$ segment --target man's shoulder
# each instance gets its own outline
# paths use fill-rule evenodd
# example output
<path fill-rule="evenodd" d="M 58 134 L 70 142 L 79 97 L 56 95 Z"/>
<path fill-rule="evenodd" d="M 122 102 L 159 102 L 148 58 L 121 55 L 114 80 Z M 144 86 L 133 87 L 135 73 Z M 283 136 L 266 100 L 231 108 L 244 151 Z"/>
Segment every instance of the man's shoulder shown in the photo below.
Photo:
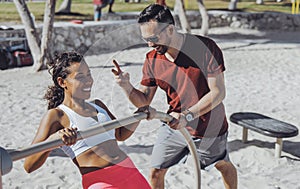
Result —
<path fill-rule="evenodd" d="M 188 41 L 199 42 L 201 42 L 205 44 L 215 43 L 215 42 L 212 38 L 204 36 L 193 34 L 186 34 L 187 36 Z"/>
<path fill-rule="evenodd" d="M 186 40 L 187 38 L 186 42 L 188 45 L 189 46 L 195 47 L 196 46 L 200 48 L 201 49 L 214 50 L 219 49 L 219 48 L 216 42 L 211 38 L 204 36 L 192 34 L 185 34 L 187 35 Z"/>
<path fill-rule="evenodd" d="M 152 58 L 156 56 L 156 52 L 157 53 L 155 49 L 152 50 L 146 53 L 146 57 L 148 58 Z"/>
<path fill-rule="evenodd" d="M 201 40 L 212 40 L 210 37 L 196 34 L 192 34 L 186 33 L 188 34 L 184 34 L 190 37 L 195 37 Z"/>

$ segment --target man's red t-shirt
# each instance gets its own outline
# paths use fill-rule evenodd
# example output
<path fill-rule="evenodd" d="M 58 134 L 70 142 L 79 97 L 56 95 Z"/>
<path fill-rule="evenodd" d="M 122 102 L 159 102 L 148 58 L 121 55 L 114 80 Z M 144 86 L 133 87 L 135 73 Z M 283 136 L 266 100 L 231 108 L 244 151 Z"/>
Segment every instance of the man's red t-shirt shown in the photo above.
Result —
<path fill-rule="evenodd" d="M 141 84 L 145 86 L 158 86 L 166 92 L 168 102 L 169 106 L 168 113 L 173 112 L 181 112 L 196 104 L 203 96 L 209 92 L 207 78 L 216 76 L 225 70 L 222 52 L 213 40 L 205 37 L 186 34 L 184 43 L 175 61 L 176 62 L 171 62 L 163 55 L 158 54 L 154 49 L 148 53 L 147 53 L 143 68 L 143 76 Z M 211 111 L 188 124 L 187 129 L 189 130 L 190 134 L 196 137 L 213 137 L 222 135 L 227 131 L 228 126 L 223 103 L 221 103 Z"/>

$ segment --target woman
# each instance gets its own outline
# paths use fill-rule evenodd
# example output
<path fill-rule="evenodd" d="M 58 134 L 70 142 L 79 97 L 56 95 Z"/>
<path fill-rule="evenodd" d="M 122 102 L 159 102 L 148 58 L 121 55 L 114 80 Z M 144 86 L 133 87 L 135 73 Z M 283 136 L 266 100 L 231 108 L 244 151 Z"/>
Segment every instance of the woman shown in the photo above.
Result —
<path fill-rule="evenodd" d="M 34 139 L 33 144 L 48 140 L 61 138 L 65 145 L 62 148 L 67 155 L 70 156 L 82 175 L 82 183 L 84 189 L 104 188 L 121 189 L 149 189 L 150 187 L 146 180 L 135 167 L 133 163 L 130 159 L 119 147 L 116 140 L 122 141 L 130 137 L 138 125 L 138 123 L 132 124 L 91 137 L 76 142 L 76 131 L 85 129 L 98 123 L 102 123 L 116 118 L 100 100 L 89 102 L 85 101 L 90 98 L 91 90 L 93 83 L 93 79 L 89 68 L 81 55 L 75 52 L 66 52 L 57 56 L 54 62 L 49 65 L 54 85 L 49 88 L 45 96 L 48 101 L 48 111 L 44 116 Z M 34 171 L 43 165 L 51 151 L 46 151 L 30 156 L 25 159 L 24 168 L 29 173 Z"/>

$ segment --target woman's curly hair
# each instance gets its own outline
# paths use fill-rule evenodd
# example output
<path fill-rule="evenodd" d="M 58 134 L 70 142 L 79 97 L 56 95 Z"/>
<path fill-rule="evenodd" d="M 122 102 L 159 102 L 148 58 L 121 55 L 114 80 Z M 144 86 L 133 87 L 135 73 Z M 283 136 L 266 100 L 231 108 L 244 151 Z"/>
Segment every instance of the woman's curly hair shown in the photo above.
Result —
<path fill-rule="evenodd" d="M 83 56 L 75 51 L 70 51 L 72 52 L 64 52 L 59 54 L 55 54 L 54 60 L 52 62 L 48 63 L 49 68 L 48 70 L 51 75 L 52 75 L 52 79 L 54 83 L 52 86 L 49 86 L 44 97 L 48 102 L 48 109 L 56 108 L 59 105 L 63 102 L 64 98 L 64 90 L 58 83 L 57 79 L 60 77 L 64 80 L 70 73 L 68 69 L 68 67 L 72 65 L 72 63 L 79 63 L 83 60 Z"/>

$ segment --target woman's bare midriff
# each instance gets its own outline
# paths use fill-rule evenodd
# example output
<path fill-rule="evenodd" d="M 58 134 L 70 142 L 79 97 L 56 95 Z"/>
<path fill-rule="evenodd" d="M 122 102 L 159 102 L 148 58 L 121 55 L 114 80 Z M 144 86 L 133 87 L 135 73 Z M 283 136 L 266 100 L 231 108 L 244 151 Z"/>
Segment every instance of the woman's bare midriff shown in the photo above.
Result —
<path fill-rule="evenodd" d="M 75 164 L 79 167 L 81 174 L 84 174 L 119 163 L 127 158 L 127 156 L 119 147 L 116 140 L 109 140 L 97 145 L 90 149 L 84 152 L 78 156 L 73 160 Z"/>

